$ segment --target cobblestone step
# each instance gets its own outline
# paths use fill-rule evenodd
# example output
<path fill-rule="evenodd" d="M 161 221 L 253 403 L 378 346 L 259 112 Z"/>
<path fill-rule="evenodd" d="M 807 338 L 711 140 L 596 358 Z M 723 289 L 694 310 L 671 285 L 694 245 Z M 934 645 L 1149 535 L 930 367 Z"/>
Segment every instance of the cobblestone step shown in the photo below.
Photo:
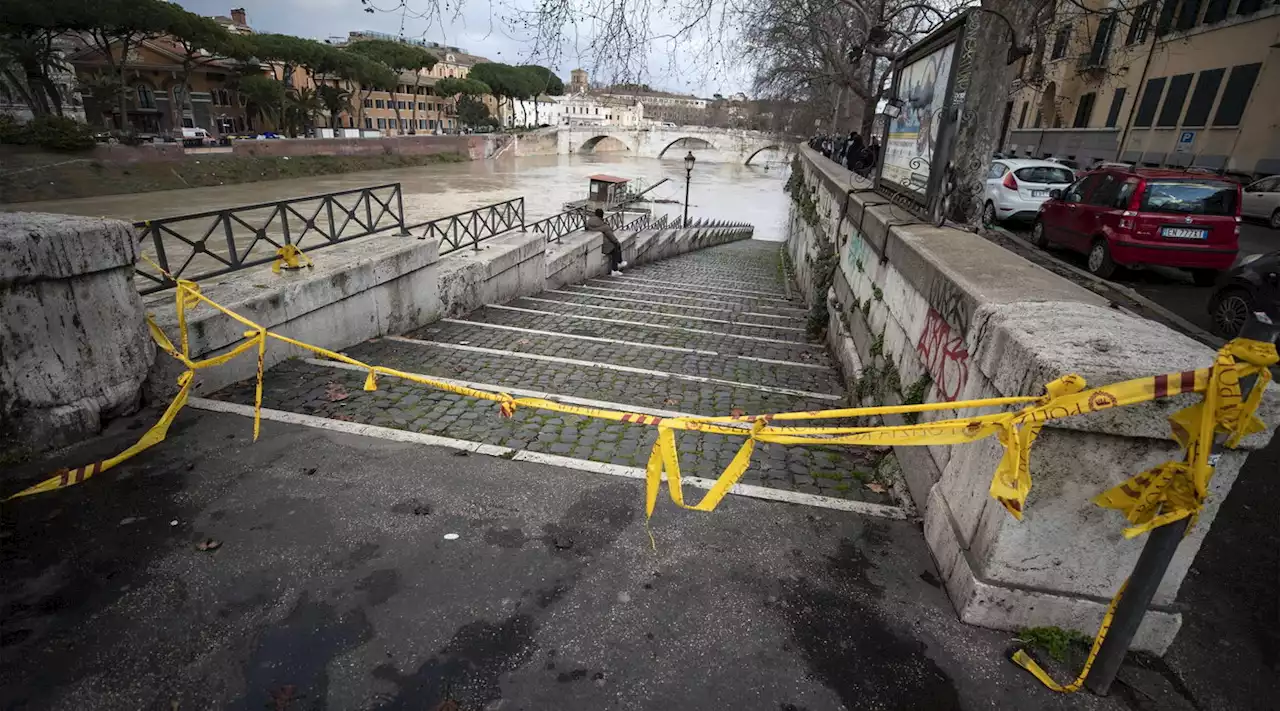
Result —
<path fill-rule="evenodd" d="M 599 281 L 586 285 L 566 285 L 553 293 L 573 294 L 581 298 L 593 298 L 595 303 L 605 303 L 615 301 L 620 303 L 640 303 L 676 307 L 697 307 L 692 312 L 707 310 L 732 313 L 750 313 L 765 319 L 776 318 L 801 319 L 808 312 L 802 308 L 770 304 L 753 303 L 727 296 L 710 295 L 696 296 L 691 294 L 679 295 L 652 292 L 636 289 L 632 285 L 614 281 Z"/>
<path fill-rule="evenodd" d="M 467 315 L 468 320 L 594 336 L 643 341 L 664 345 L 681 346 L 726 353 L 753 355 L 774 359 L 796 359 L 830 366 L 824 349 L 818 344 L 795 342 L 750 335 L 733 335 L 710 327 L 698 328 L 651 324 L 637 318 L 621 318 L 624 314 L 615 314 L 616 318 L 605 315 L 570 314 L 567 309 L 556 311 L 540 308 L 540 303 L 524 306 L 503 305 L 480 309 Z"/>
<path fill-rule="evenodd" d="M 745 356 L 692 351 L 685 345 L 662 346 L 644 341 L 626 341 L 609 335 L 606 342 L 550 331 L 540 331 L 520 326 L 497 327 L 489 323 L 450 320 L 431 325 L 407 335 L 416 339 L 608 363 L 640 368 L 833 394 L 843 393 L 836 371 L 824 366 L 784 359 L 772 360 L 753 355 Z"/>
<path fill-rule="evenodd" d="M 363 391 L 364 373 L 292 359 L 275 366 L 265 376 L 263 407 L 348 421 L 395 428 L 520 449 L 643 468 L 656 435 L 656 428 L 521 408 L 512 418 L 500 418 L 496 405 L 386 377 L 380 378 L 377 392 Z M 891 496 L 867 489 L 875 464 L 884 453 L 866 448 L 831 447 L 794 447 L 760 444 L 742 482 L 778 488 L 894 506 Z M 711 478 L 720 475 L 743 442 L 737 437 L 683 433 L 678 435 L 682 473 Z M 251 379 L 221 390 L 213 398 L 243 404 L 253 404 L 254 385 Z M 677 403 L 676 411 L 689 411 Z"/>
<path fill-rule="evenodd" d="M 648 300 L 643 295 L 620 297 L 613 294 L 601 294 L 560 289 L 544 292 L 538 297 L 588 307 L 611 307 L 643 312 L 676 316 L 691 316 L 732 322 L 744 325 L 784 326 L 794 330 L 796 322 L 802 317 L 791 314 L 768 313 L 753 310 L 753 306 L 707 301 L 683 304 L 660 303 Z"/>
<path fill-rule="evenodd" d="M 829 409 L 840 406 L 844 399 L 829 393 L 797 394 L 768 391 L 769 387 L 744 381 L 738 387 L 722 382 L 697 382 L 694 375 L 663 378 L 652 375 L 525 358 L 518 355 L 500 355 L 381 339 L 346 349 L 348 354 L 363 361 L 423 374 L 542 390 L 566 395 L 666 409 L 678 404 L 681 410 L 702 415 L 725 415 L 735 408 L 751 413 Z"/>
<path fill-rule="evenodd" d="M 705 316 L 666 314 L 619 306 L 570 303 L 545 296 L 519 298 L 509 303 L 514 306 L 558 313 L 600 316 L 605 318 L 644 322 L 653 324 L 715 330 L 727 334 L 757 336 L 782 341 L 802 343 L 807 340 L 802 321 L 790 323 L 757 323 L 753 321 L 734 321 Z"/>

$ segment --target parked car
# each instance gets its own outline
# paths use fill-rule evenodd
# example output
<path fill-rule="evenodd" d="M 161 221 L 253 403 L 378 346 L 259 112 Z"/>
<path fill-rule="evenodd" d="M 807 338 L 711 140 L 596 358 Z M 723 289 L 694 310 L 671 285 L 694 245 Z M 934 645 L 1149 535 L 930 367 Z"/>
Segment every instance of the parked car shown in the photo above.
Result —
<path fill-rule="evenodd" d="M 1256 311 L 1263 311 L 1275 322 L 1280 322 L 1280 251 L 1263 254 L 1251 255 L 1223 275 L 1209 300 L 1208 308 L 1214 330 L 1224 337 L 1231 338 L 1237 335 L 1250 314 Z"/>
<path fill-rule="evenodd" d="M 1041 204 L 1047 200 L 1052 189 L 1068 187 L 1075 179 L 1070 169 L 1050 161 L 1027 159 L 1001 159 L 993 161 L 986 178 L 985 201 L 983 214 L 984 224 L 994 224 L 1006 220 L 1032 221 L 1037 215 Z"/>
<path fill-rule="evenodd" d="M 1237 255 L 1240 226 L 1240 186 L 1225 179 L 1177 170 L 1112 167 L 1091 172 L 1065 190 L 1052 190 L 1033 224 L 1032 240 L 1042 249 L 1056 244 L 1088 255 L 1088 271 L 1103 278 L 1111 276 L 1118 266 L 1160 265 L 1188 269 L 1198 285 L 1208 286 L 1214 284 L 1220 272 L 1231 267 Z"/>
<path fill-rule="evenodd" d="M 1243 196 L 1241 204 L 1241 212 L 1242 216 L 1264 219 L 1272 229 L 1280 229 L 1280 176 L 1271 176 L 1252 183 L 1243 188 Z"/>

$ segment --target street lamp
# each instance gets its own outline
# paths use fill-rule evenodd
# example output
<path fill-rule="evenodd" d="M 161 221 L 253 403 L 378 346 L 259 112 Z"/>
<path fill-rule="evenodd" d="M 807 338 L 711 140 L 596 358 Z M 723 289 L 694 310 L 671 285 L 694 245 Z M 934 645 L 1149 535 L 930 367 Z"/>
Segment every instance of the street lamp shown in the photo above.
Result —
<path fill-rule="evenodd" d="M 686 185 L 683 226 L 688 227 L 689 222 L 688 213 L 690 180 L 692 171 L 697 158 L 689 150 L 684 159 L 684 164 L 686 172 Z"/>

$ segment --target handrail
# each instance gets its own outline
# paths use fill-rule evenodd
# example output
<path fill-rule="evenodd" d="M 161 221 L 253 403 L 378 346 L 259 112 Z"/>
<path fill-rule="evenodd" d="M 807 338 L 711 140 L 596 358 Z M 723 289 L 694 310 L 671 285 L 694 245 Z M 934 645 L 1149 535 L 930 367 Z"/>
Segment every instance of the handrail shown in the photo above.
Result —
<path fill-rule="evenodd" d="M 470 244 L 476 251 L 480 250 L 480 242 L 518 228 L 526 232 L 524 198 L 520 197 L 509 200 L 407 226 L 406 232 L 423 229 L 423 233 L 417 238 L 438 237 L 441 241 L 440 256 L 444 256 Z"/>

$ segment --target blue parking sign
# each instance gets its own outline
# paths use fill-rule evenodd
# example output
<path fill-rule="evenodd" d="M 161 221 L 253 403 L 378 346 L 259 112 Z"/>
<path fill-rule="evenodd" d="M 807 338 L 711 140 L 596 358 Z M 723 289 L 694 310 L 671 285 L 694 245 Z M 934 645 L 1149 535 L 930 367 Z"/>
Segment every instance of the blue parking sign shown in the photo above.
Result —
<path fill-rule="evenodd" d="M 1195 142 L 1196 131 L 1182 131 L 1179 136 L 1178 142 L 1175 151 L 1179 153 L 1190 152 L 1192 144 Z"/>

